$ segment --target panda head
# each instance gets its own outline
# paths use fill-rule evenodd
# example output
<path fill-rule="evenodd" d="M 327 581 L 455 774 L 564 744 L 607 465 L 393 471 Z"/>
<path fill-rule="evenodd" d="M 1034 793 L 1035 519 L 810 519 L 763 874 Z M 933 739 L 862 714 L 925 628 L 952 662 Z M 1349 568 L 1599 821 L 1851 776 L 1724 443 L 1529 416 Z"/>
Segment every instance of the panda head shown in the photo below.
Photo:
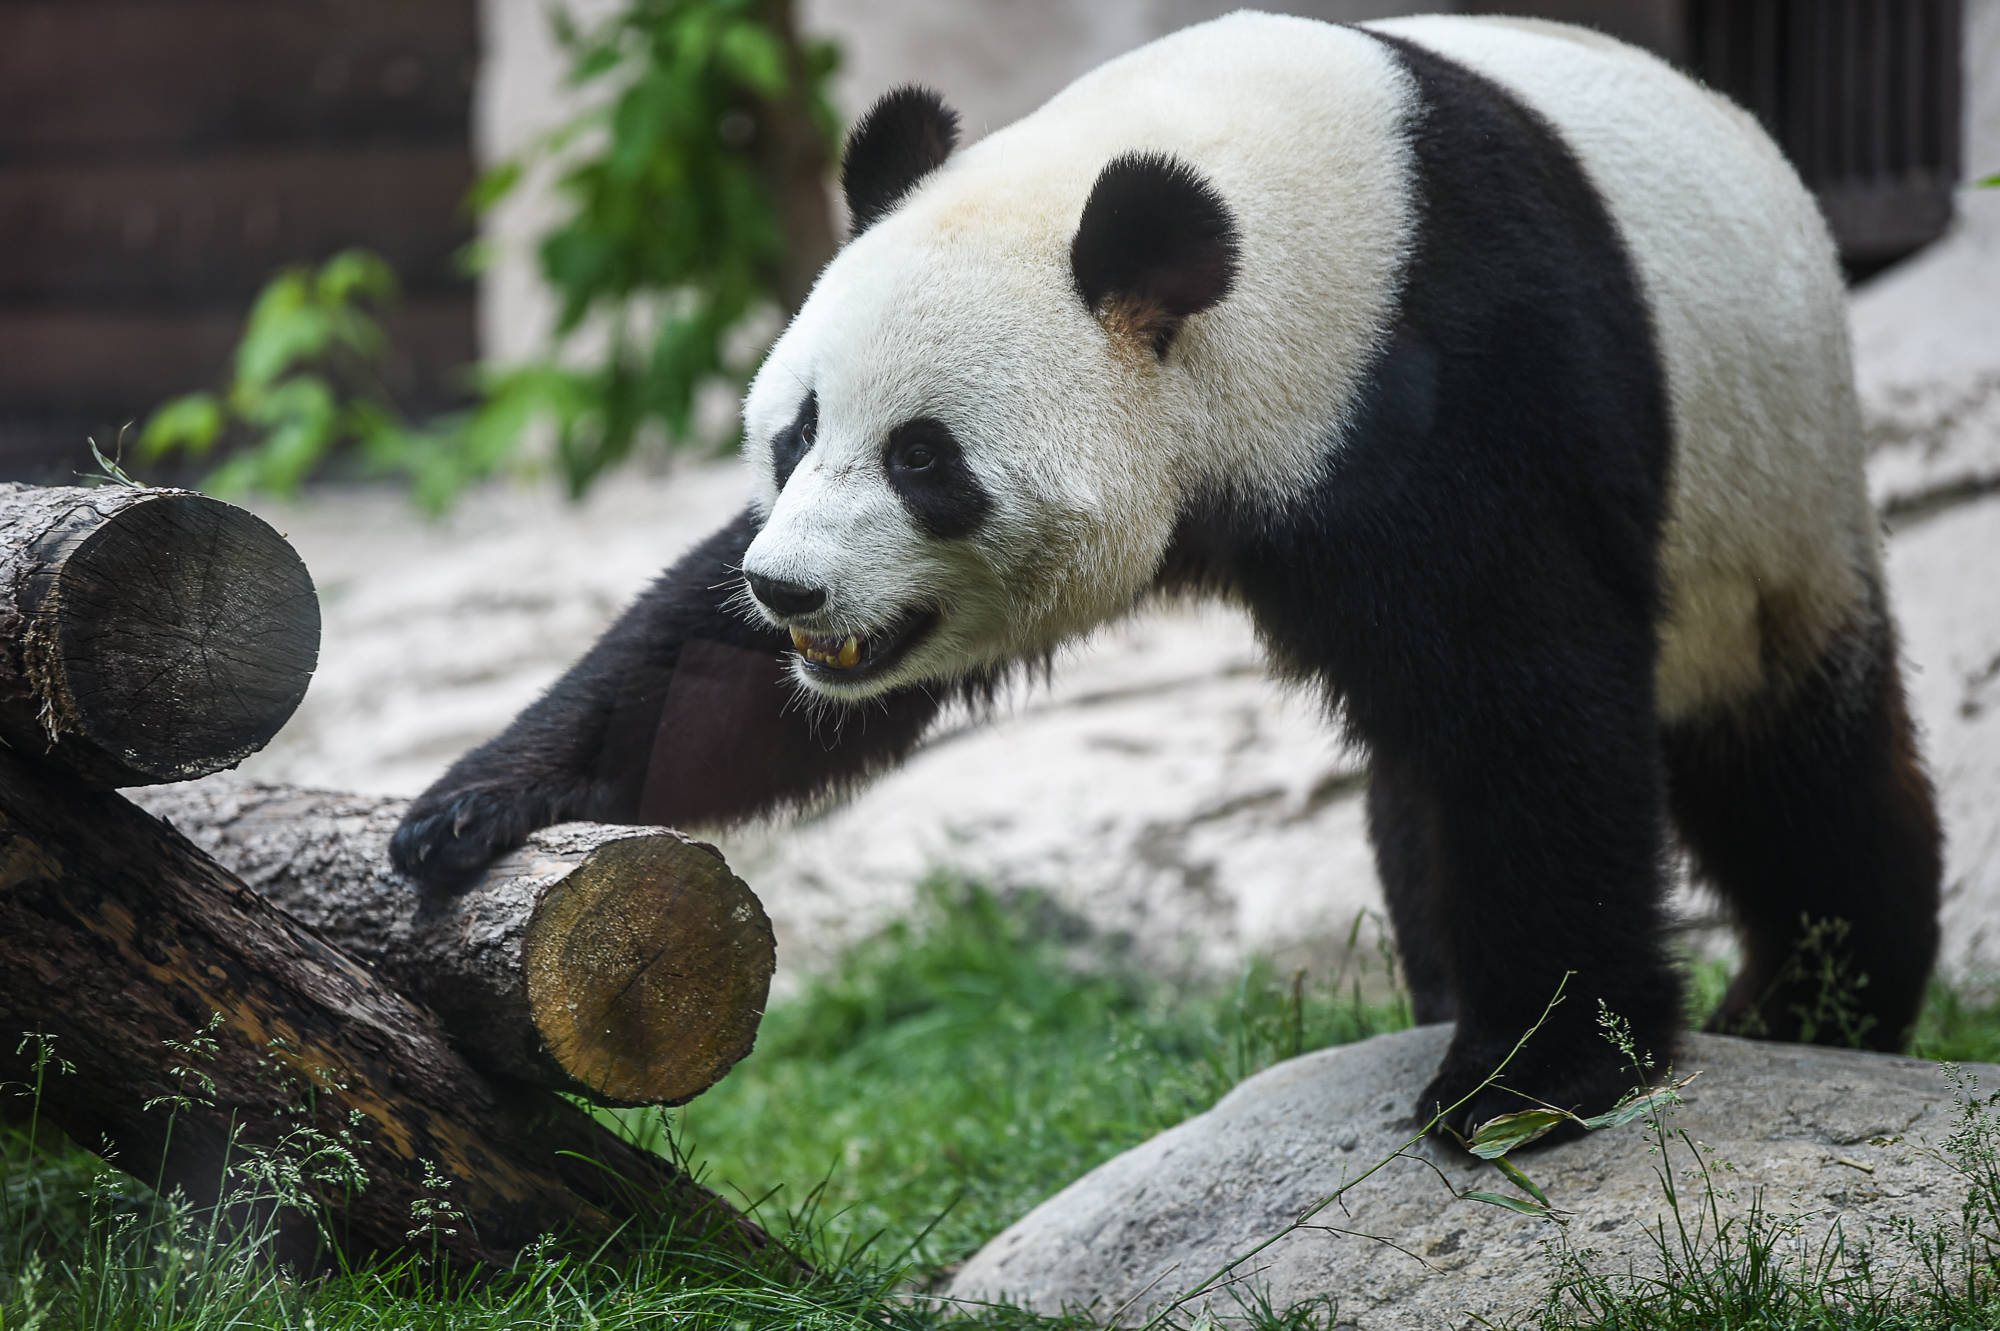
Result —
<path fill-rule="evenodd" d="M 909 87 L 887 95 L 854 128 L 841 175 L 854 230 L 756 376 L 744 405 L 747 448 L 762 525 L 742 563 L 750 603 L 760 618 L 792 633 L 795 677 L 815 696 L 854 702 L 903 686 L 986 677 L 1011 662 L 1036 658 L 1129 608 L 1152 583 L 1180 512 L 1187 453 L 1199 444 L 1200 394 L 1184 353 L 1183 324 L 1227 296 L 1237 267 L 1237 236 L 1227 204 L 1190 168 L 1163 153 L 1132 153 L 1091 161 L 1012 161 L 1004 132 L 950 161 L 958 119 L 933 93 Z"/>

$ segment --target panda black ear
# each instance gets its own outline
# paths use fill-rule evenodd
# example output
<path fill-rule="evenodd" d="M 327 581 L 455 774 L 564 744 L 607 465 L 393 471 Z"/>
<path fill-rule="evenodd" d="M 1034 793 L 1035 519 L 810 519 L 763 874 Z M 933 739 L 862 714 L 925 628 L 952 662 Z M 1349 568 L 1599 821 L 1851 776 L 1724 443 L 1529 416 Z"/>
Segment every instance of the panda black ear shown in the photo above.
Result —
<path fill-rule="evenodd" d="M 960 119 L 933 90 L 907 84 L 884 95 L 862 117 L 847 136 L 840 179 L 850 215 L 850 236 L 858 235 L 891 210 L 920 179 L 946 161 L 956 144 Z"/>
<path fill-rule="evenodd" d="M 1087 200 L 1070 252 L 1074 282 L 1086 305 L 1114 334 L 1139 338 L 1162 358 L 1186 318 L 1218 303 L 1229 293 L 1237 271 L 1238 238 L 1233 218 L 1221 195 L 1189 165 L 1165 153 L 1136 151 L 1114 158 L 1101 172 Z"/>

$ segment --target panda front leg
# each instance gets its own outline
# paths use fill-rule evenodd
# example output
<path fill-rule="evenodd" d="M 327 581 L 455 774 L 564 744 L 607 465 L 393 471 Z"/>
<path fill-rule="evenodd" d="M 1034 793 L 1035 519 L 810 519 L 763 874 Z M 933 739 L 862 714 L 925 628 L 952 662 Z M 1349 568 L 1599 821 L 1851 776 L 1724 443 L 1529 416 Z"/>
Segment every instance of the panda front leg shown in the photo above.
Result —
<path fill-rule="evenodd" d="M 1396 846 L 1420 846 L 1430 892 L 1423 912 L 1398 912 L 1408 956 L 1447 971 L 1458 1026 L 1442 1065 L 1416 1102 L 1420 1120 L 1447 1109 L 1443 1128 L 1464 1137 L 1485 1120 L 1541 1102 L 1588 1115 L 1607 1108 L 1643 1078 L 1599 1027 L 1600 1007 L 1628 1022 L 1639 1050 L 1667 1059 L 1681 1018 L 1682 983 L 1665 945 L 1662 857 L 1664 795 L 1646 642 L 1630 634 L 1565 645 L 1537 631 L 1497 646 L 1456 674 L 1458 682 L 1420 716 L 1404 716 L 1376 744 L 1396 798 L 1377 804 L 1378 818 L 1417 811 L 1418 825 L 1375 828 L 1379 855 Z M 1383 855 L 1385 878 L 1402 867 Z M 1497 1083 L 1479 1088 L 1505 1062 Z"/>
<path fill-rule="evenodd" d="M 1446 778 L 1446 819 L 1438 847 L 1442 868 L 1441 950 L 1451 958 L 1458 1025 L 1446 1057 L 1417 1102 L 1421 1118 L 1449 1109 L 1443 1127 L 1464 1137 L 1489 1118 L 1542 1103 L 1586 1115 L 1603 1111 L 1646 1077 L 1606 1036 L 1600 1012 L 1628 1021 L 1638 1052 L 1668 1060 L 1680 1020 L 1682 982 L 1665 949 L 1656 818 L 1637 791 L 1650 782 L 1605 776 L 1595 790 L 1563 790 L 1560 782 L 1537 782 L 1518 768 L 1486 777 Z M 1553 827 L 1545 802 L 1562 809 L 1567 826 Z M 1473 1092 L 1500 1068 L 1494 1084 Z"/>
<path fill-rule="evenodd" d="M 809 800 L 897 762 L 912 749 L 938 710 L 938 700 L 921 689 L 903 690 L 850 709 L 807 708 L 798 701 L 785 661 L 789 637 L 731 606 L 742 588 L 742 555 L 759 528 L 748 510 L 694 548 L 656 581 L 570 670 L 496 738 L 468 753 L 411 804 L 391 843 L 391 858 L 400 872 L 445 889 L 464 881 L 537 828 L 567 820 L 683 825 L 731 822 Z"/>
<path fill-rule="evenodd" d="M 1457 1015 L 1449 960 L 1443 949 L 1442 904 L 1434 866 L 1438 821 L 1422 782 L 1389 754 L 1377 752 L 1371 765 L 1366 800 L 1367 822 L 1386 905 L 1411 998 L 1413 1019 L 1420 1025 L 1451 1021 Z"/>

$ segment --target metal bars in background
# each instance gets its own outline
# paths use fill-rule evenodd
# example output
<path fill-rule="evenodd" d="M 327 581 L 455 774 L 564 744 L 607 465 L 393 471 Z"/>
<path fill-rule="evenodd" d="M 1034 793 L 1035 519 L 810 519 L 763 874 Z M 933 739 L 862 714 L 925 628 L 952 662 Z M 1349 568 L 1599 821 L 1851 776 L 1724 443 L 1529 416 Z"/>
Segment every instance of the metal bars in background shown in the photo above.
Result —
<path fill-rule="evenodd" d="M 1951 219 L 1953 191 L 1960 181 L 1961 0 L 1686 0 L 1684 49 L 1675 53 L 1702 79 L 1750 109 L 1782 146 L 1820 199 L 1850 270 L 1863 274 L 1903 256 L 1942 234 Z"/>

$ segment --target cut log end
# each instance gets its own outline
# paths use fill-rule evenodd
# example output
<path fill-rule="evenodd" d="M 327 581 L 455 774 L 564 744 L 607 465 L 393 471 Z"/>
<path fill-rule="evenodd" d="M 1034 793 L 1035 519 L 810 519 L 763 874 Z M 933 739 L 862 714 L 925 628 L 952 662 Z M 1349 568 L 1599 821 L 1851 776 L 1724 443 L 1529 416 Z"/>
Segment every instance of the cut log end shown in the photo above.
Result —
<path fill-rule="evenodd" d="M 28 751 L 64 766 L 96 785 L 138 785 L 183 780 L 234 766 L 266 743 L 299 705 L 316 664 L 320 627 L 318 601 L 306 567 L 281 535 L 254 515 L 202 495 L 185 492 L 141 492 L 114 507 L 79 501 L 34 541 L 23 585 L 13 589 L 26 627 L 22 647 L 27 682 L 39 706 Z"/>
<path fill-rule="evenodd" d="M 230 1199 L 252 1150 L 288 1157 L 306 1129 L 342 1134 L 342 1151 L 367 1185 L 327 1190 L 325 1227 L 286 1224 L 276 1255 L 308 1263 L 318 1240 L 336 1245 L 346 1263 L 420 1244 L 458 1265 L 508 1265 L 536 1236 L 559 1229 L 614 1243 L 632 1216 L 653 1214 L 724 1262 L 792 1265 L 762 1231 L 667 1161 L 636 1148 L 552 1094 L 484 1075 L 448 1041 L 436 1016 L 404 998 L 380 975 L 275 907 L 174 832 L 128 803 L 0 751 L 0 1032 L 0 1084 L 40 1084 L 40 1113 L 88 1148 L 114 1150 L 121 1164 L 202 1206 Z M 44 1034 L 68 1066 L 41 1081 L 16 1032 Z M 459 1220 L 410 1228 L 436 1198 L 440 1174 Z M 190 1073 L 183 1041 L 208 1033 Z M 169 1114 L 157 1102 L 180 1096 L 187 1101 Z"/>
<path fill-rule="evenodd" d="M 669 830 L 571 823 L 538 830 L 461 893 L 431 894 L 393 872 L 387 842 L 407 807 L 406 801 L 275 787 L 225 777 L 139 793 L 140 804 L 169 821 L 282 909 L 435 1010 L 460 1046 L 488 1072 L 613 1104 L 683 1103 L 711 1085 L 751 1050 L 773 977 L 775 946 L 768 918 L 755 897 L 713 848 Z"/>
<path fill-rule="evenodd" d="M 770 923 L 759 901 L 712 847 L 677 836 L 657 834 L 620 838 L 597 848 L 543 897 L 530 921 L 522 955 L 531 1014 L 552 1056 L 599 1099 L 621 1103 L 683 1104 L 707 1089 L 752 1049 L 776 963 Z"/>

